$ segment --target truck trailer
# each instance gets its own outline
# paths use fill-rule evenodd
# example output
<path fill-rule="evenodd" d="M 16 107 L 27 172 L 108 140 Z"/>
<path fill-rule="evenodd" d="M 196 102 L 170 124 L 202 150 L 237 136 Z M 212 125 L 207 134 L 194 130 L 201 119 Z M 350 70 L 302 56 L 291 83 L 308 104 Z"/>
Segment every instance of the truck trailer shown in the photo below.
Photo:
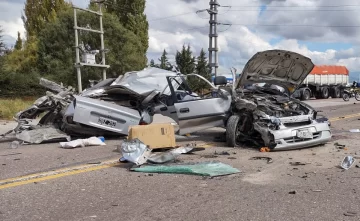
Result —
<path fill-rule="evenodd" d="M 326 99 L 330 97 L 334 98 L 338 98 L 342 97 L 343 89 L 348 85 L 349 81 L 349 73 L 348 69 L 344 66 L 323 65 L 321 66 L 315 66 L 311 72 L 303 82 L 303 84 L 294 92 L 293 97 L 297 98 L 301 100 L 307 100 L 314 96 L 317 99 Z"/>

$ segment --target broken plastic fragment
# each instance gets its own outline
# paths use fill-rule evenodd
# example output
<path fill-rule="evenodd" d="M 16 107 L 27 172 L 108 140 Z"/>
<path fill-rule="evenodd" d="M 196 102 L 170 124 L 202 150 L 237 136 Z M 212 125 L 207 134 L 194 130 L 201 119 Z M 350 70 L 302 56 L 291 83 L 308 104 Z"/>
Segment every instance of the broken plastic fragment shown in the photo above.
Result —
<path fill-rule="evenodd" d="M 60 139 L 63 140 L 70 140 L 70 136 L 69 136 L 63 132 L 51 126 L 49 127 L 35 127 L 34 129 L 21 131 L 20 133 L 16 134 L 17 139 L 21 140 L 28 143 L 39 144 L 46 141 L 51 141 Z"/>
<path fill-rule="evenodd" d="M 60 142 L 60 146 L 65 149 L 69 149 L 78 147 L 93 146 L 101 146 L 106 145 L 104 142 L 104 138 L 102 137 L 89 137 L 91 138 L 83 139 L 79 139 L 67 142 Z"/>
<path fill-rule="evenodd" d="M 268 164 L 273 162 L 272 158 L 268 157 L 252 157 L 248 160 L 267 160 L 267 162 Z"/>
<path fill-rule="evenodd" d="M 347 170 L 355 163 L 355 159 L 351 156 L 346 156 L 343 160 L 340 166 L 344 169 Z"/>
<path fill-rule="evenodd" d="M 192 163 L 185 164 L 163 165 L 149 166 L 145 166 L 137 168 L 131 168 L 130 170 L 138 172 L 153 173 L 167 173 L 184 174 L 188 174 L 214 177 L 215 176 L 229 175 L 241 172 L 241 171 L 226 164 L 219 162 L 203 162 L 199 163 L 190 164 Z"/>
<path fill-rule="evenodd" d="M 151 163 L 164 163 L 169 162 L 175 160 L 176 157 L 184 153 L 187 153 L 194 149 L 191 147 L 180 147 L 169 151 L 163 152 L 165 153 L 155 154 L 150 156 L 147 161 Z"/>
<path fill-rule="evenodd" d="M 121 145 L 120 149 L 122 153 L 123 157 L 121 158 L 136 164 L 136 165 L 140 165 L 145 164 L 151 153 L 151 149 L 147 148 L 149 147 L 143 143 L 138 139 L 137 138 L 129 141 L 124 141 Z"/>
<path fill-rule="evenodd" d="M 21 145 L 19 141 L 13 141 L 10 143 L 10 147 L 8 148 L 12 149 L 15 149 L 19 147 Z"/>
<path fill-rule="evenodd" d="M 270 148 L 266 147 L 262 147 L 261 149 L 260 147 L 260 152 L 270 152 Z"/>

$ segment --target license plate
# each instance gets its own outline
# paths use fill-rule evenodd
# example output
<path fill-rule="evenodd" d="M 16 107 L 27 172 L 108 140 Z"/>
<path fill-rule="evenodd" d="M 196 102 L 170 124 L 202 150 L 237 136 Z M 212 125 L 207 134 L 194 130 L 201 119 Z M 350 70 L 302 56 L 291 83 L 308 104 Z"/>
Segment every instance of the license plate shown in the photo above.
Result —
<path fill-rule="evenodd" d="M 313 133 L 309 130 L 298 130 L 297 132 L 297 136 L 298 138 L 311 139 L 313 138 Z"/>
<path fill-rule="evenodd" d="M 117 122 L 118 121 L 107 119 L 108 118 L 99 117 L 98 122 L 99 124 L 104 126 L 111 127 L 112 127 L 112 128 L 116 126 Z"/>

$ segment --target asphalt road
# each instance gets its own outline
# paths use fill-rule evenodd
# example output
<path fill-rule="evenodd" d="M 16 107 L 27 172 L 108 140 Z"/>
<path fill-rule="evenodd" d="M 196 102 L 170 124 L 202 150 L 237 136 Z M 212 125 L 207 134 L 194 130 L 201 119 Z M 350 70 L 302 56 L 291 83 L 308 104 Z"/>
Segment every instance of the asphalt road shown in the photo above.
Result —
<path fill-rule="evenodd" d="M 349 129 L 360 128 L 360 103 L 347 102 L 337 99 L 307 101 L 331 119 L 332 125 L 333 140 L 326 145 L 300 150 L 263 153 L 251 148 L 226 148 L 223 143 L 213 142 L 213 138 L 223 132 L 221 129 L 213 129 L 194 134 L 190 137 L 178 137 L 178 144 L 194 143 L 206 147 L 204 151 L 200 151 L 190 155 L 180 155 L 179 160 L 185 162 L 220 161 L 239 169 L 242 173 L 212 179 L 199 176 L 168 174 L 149 174 L 129 171 L 130 163 L 115 163 L 122 155 L 115 150 L 122 140 L 106 140 L 106 146 L 80 148 L 68 150 L 59 148 L 57 143 L 37 145 L 23 145 L 16 149 L 9 149 L 9 141 L 0 143 L 0 184 L 0 220 L 287 220 L 360 220 L 360 168 L 353 167 L 346 171 L 338 167 L 344 156 L 351 155 L 356 158 L 360 157 L 359 133 L 350 133 Z M 256 156 L 267 156 L 273 159 L 272 163 L 262 160 L 248 160 Z M 337 149 L 334 145 L 335 141 L 345 145 L 346 149 Z M 7 130 L 12 124 L 0 125 L 0 132 Z M 300 162 L 306 165 L 292 166 L 291 162 Z M 215 155 L 224 151 L 231 155 Z M 160 122 L 166 120 L 159 117 Z M 4 184 L 5 178 L 8 183 Z"/>

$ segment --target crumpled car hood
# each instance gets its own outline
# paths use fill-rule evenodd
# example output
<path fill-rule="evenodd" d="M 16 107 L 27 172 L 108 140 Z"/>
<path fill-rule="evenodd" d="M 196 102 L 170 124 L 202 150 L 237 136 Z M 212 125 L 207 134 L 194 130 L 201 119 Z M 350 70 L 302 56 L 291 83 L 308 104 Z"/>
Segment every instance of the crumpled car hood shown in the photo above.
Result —
<path fill-rule="evenodd" d="M 300 54 L 294 52 L 282 50 L 266 50 L 268 51 L 259 52 L 254 55 L 247 63 L 244 68 L 240 77 L 236 85 L 236 89 L 245 85 L 259 82 L 264 83 L 268 83 L 282 86 L 288 89 L 291 94 L 300 86 L 307 76 L 310 73 L 314 66 L 310 58 L 304 56 Z"/>

